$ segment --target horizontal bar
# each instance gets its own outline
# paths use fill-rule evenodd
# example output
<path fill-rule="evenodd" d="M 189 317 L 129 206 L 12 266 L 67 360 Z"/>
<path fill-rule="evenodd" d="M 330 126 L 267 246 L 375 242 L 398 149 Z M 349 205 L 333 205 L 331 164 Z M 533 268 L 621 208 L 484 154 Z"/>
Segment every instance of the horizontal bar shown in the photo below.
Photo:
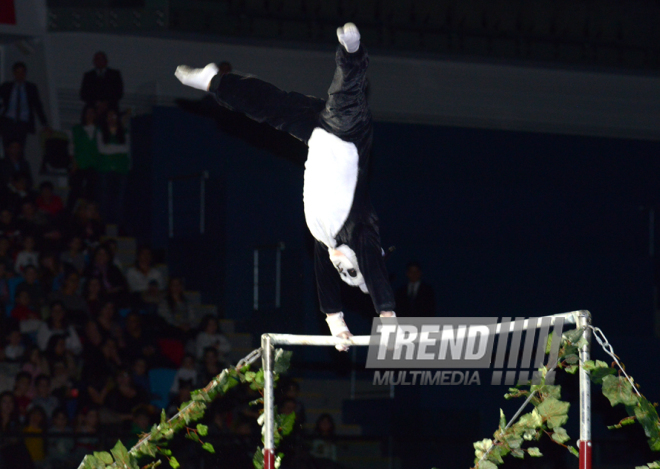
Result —
<path fill-rule="evenodd" d="M 370 344 L 371 336 L 354 336 L 349 339 L 343 339 L 327 335 L 306 335 L 284 334 L 269 333 L 264 335 L 270 336 L 272 345 L 295 345 L 318 346 L 334 346 L 338 345 L 351 346 L 367 346 Z M 574 312 L 561 313 L 544 317 L 551 318 L 550 325 L 552 326 L 557 318 L 563 318 L 565 324 L 576 324 L 577 321 L 576 316 L 581 311 L 572 311 Z M 534 318 L 524 320 L 522 330 L 541 327 L 543 317 L 539 317 L 534 324 Z M 495 334 L 501 334 L 501 324 L 497 323 Z M 506 329 L 505 333 L 512 332 Z M 469 332 L 466 337 L 470 337 Z"/>

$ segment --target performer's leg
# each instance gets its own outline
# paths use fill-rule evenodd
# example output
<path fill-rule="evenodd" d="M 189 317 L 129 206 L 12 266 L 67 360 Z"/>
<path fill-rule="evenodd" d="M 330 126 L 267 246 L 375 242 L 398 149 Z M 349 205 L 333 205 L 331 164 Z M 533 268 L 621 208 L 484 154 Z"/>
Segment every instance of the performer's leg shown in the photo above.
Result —
<path fill-rule="evenodd" d="M 342 28 L 338 28 L 338 36 L 342 45 L 338 46 L 336 54 L 336 68 L 333 81 L 328 91 L 329 96 L 324 110 L 321 114 L 321 125 L 328 131 L 346 141 L 350 141 L 358 144 L 365 139 L 370 142 L 371 134 L 371 116 L 366 98 L 366 90 L 367 82 L 366 75 L 369 59 L 365 49 L 359 42 L 360 36 L 356 26 L 349 23 Z M 354 49 L 353 53 L 346 49 Z"/>
<path fill-rule="evenodd" d="M 383 316 L 390 316 L 390 313 L 394 313 L 395 307 L 395 297 L 389 279 L 382 252 L 379 235 L 373 227 L 363 225 L 357 229 L 353 238 L 359 245 L 353 246 L 363 277 L 377 313 Z"/>
<path fill-rule="evenodd" d="M 286 92 L 271 84 L 253 77 L 246 77 L 230 73 L 226 74 L 217 73 L 217 67 L 210 63 L 203 69 L 194 69 L 184 66 L 178 67 L 175 75 L 185 84 L 194 88 L 208 90 L 221 105 L 244 114 L 257 122 L 264 122 L 279 130 L 284 131 L 307 143 L 313 130 L 318 124 L 318 117 L 320 112 L 324 107 L 325 102 L 317 98 L 308 96 L 295 92 Z"/>

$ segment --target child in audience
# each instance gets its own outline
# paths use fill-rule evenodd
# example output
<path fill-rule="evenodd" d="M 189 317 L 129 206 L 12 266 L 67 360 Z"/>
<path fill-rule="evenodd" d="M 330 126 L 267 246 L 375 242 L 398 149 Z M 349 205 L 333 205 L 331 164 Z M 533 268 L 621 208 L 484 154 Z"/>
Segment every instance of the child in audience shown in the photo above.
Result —
<path fill-rule="evenodd" d="M 217 320 L 218 319 L 211 315 L 205 316 L 200 325 L 200 332 L 197 336 L 196 341 L 197 359 L 203 359 L 204 351 L 207 347 L 214 347 L 218 352 L 218 360 L 225 361 L 225 354 L 231 350 L 231 345 L 228 339 L 223 334 L 219 332 L 219 325 Z"/>
<path fill-rule="evenodd" d="M 7 339 L 7 344 L 5 347 L 5 355 L 7 360 L 16 362 L 21 360 L 23 357 L 25 352 L 25 348 L 22 342 L 22 336 L 19 330 L 13 330 L 8 333 Z"/>
<path fill-rule="evenodd" d="M 187 353 L 183 358 L 181 368 L 178 369 L 171 387 L 170 392 L 171 398 L 178 394 L 180 387 L 183 382 L 188 382 L 194 385 L 197 381 L 197 371 L 195 365 L 195 360 L 193 356 Z"/>
<path fill-rule="evenodd" d="M 31 376 L 34 383 L 36 378 L 41 375 L 50 375 L 50 369 L 48 361 L 43 353 L 36 346 L 32 346 L 27 354 L 27 362 L 23 363 L 22 371 L 29 373 Z"/>
<path fill-rule="evenodd" d="M 68 250 L 61 254 L 60 259 L 63 264 L 71 266 L 74 269 L 80 274 L 82 274 L 85 268 L 86 260 L 83 250 L 83 243 L 80 236 L 74 235 L 70 240 L 68 246 Z"/>
<path fill-rule="evenodd" d="M 77 464 L 70 464 L 73 460 L 71 453 L 74 447 L 74 442 L 73 438 L 60 436 L 61 434 L 72 433 L 72 429 L 68 424 L 68 417 L 65 408 L 57 408 L 52 415 L 52 424 L 48 431 L 52 437 L 48 439 L 47 448 L 48 459 L 53 469 L 63 469 L 67 467 L 75 467 Z"/>
<path fill-rule="evenodd" d="M 17 255 L 15 263 L 15 270 L 17 274 L 22 274 L 27 266 L 33 266 L 36 268 L 39 264 L 39 253 L 35 249 L 36 244 L 34 236 L 26 236 L 23 241 L 23 249 Z"/>
<path fill-rule="evenodd" d="M 36 394 L 31 404 L 30 408 L 39 407 L 44 411 L 49 420 L 51 419 L 55 410 L 59 407 L 60 403 L 58 399 L 55 396 L 51 395 L 51 381 L 49 376 L 45 375 L 41 375 L 36 378 Z"/>
<path fill-rule="evenodd" d="M 27 414 L 27 410 L 32 400 L 32 396 L 30 390 L 32 380 L 30 375 L 25 372 L 19 372 L 16 376 L 13 393 L 17 409 L 20 416 L 23 417 Z"/>
<path fill-rule="evenodd" d="M 46 415 L 43 409 L 39 407 L 33 407 L 28 413 L 26 419 L 27 424 L 23 430 L 23 432 L 27 434 L 25 440 L 25 444 L 31 457 L 32 461 L 38 465 L 44 461 L 46 457 L 45 450 L 45 443 L 42 435 L 46 428 L 47 420 Z"/>

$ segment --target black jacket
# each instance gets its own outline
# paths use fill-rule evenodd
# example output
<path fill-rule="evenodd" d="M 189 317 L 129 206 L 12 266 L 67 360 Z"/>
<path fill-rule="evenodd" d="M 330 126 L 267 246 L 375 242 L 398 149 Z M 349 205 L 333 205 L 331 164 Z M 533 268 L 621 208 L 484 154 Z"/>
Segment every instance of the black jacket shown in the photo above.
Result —
<path fill-rule="evenodd" d="M 24 83 L 27 99 L 29 111 L 28 130 L 30 133 L 34 133 L 36 128 L 35 123 L 35 113 L 39 120 L 42 126 L 47 126 L 47 120 L 39 94 L 37 86 L 31 82 L 25 81 Z M 15 84 L 14 80 L 0 85 L 0 99 L 2 102 L 2 107 L 1 116 L 4 117 L 10 105 L 11 94 Z"/>
<path fill-rule="evenodd" d="M 123 82 L 120 71 L 114 69 L 106 68 L 103 76 L 100 77 L 96 69 L 86 72 L 83 77 L 80 92 L 81 99 L 87 104 L 94 106 L 97 101 L 107 101 L 110 108 L 117 108 L 119 102 L 123 96 Z"/>

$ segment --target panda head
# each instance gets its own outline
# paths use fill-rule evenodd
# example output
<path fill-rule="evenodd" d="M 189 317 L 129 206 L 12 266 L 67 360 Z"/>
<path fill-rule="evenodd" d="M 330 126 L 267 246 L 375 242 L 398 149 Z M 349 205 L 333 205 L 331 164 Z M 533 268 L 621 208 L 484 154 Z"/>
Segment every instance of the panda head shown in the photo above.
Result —
<path fill-rule="evenodd" d="M 332 263 L 337 270 L 342 280 L 349 285 L 358 287 L 365 293 L 369 293 L 363 276 L 360 271 L 355 253 L 351 248 L 346 245 L 340 245 L 334 249 L 330 249 L 329 252 L 330 259 Z"/>

